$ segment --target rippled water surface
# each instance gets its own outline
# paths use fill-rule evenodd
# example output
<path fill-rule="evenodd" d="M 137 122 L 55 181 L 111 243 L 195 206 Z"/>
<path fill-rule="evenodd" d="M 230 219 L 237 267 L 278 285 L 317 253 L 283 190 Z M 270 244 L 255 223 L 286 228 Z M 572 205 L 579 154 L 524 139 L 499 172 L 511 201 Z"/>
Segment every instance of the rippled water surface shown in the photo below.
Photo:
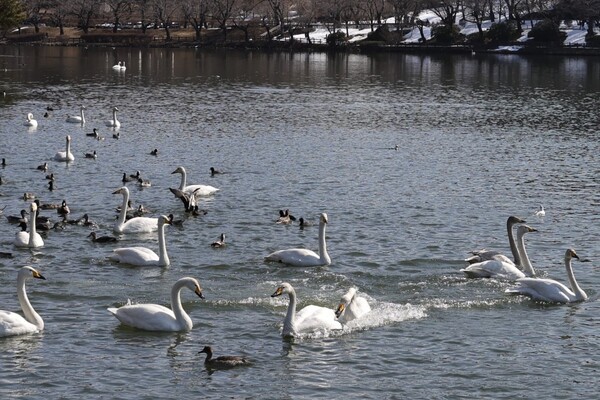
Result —
<path fill-rule="evenodd" d="M 595 397 L 600 348 L 599 268 L 600 144 L 600 62 L 591 58 L 523 58 L 515 56 L 463 56 L 272 54 L 188 50 L 0 47 L 0 86 L 6 94 L 0 101 L 0 155 L 8 164 L 1 170 L 0 203 L 4 215 L 15 215 L 30 204 L 21 197 L 31 191 L 44 203 L 69 202 L 72 219 L 88 213 L 99 234 L 110 234 L 122 197 L 111 193 L 121 186 L 121 174 L 139 172 L 153 183 L 148 189 L 129 183 L 134 205 L 144 204 L 154 216 L 171 213 L 186 220 L 182 227 L 167 227 L 167 246 L 172 265 L 166 268 L 121 266 L 106 259 L 117 245 L 93 244 L 87 236 L 92 229 L 75 225 L 45 234 L 45 247 L 27 251 L 12 246 L 18 227 L 0 219 L 0 251 L 12 253 L 12 258 L 0 258 L 0 309 L 18 311 L 15 284 L 18 267 L 28 264 L 42 271 L 47 281 L 28 281 L 29 298 L 46 323 L 44 333 L 0 339 L 0 394 L 2 398 L 367 398 L 494 399 Z M 519 215 L 540 231 L 527 236 L 528 252 L 539 274 L 567 282 L 562 259 L 568 246 L 592 262 L 574 264 L 578 281 L 591 297 L 586 303 L 550 306 L 503 294 L 509 283 L 495 280 L 469 280 L 459 271 L 469 251 L 483 246 L 509 252 L 504 223 L 509 215 Z M 333 308 L 352 285 L 371 303 L 372 313 L 339 331 L 305 335 L 291 342 L 280 339 L 280 331 L 288 299 L 269 297 L 284 280 L 296 287 L 300 308 L 310 303 Z M 183 304 L 196 325 L 189 333 L 148 333 L 125 328 L 105 309 L 134 301 L 168 305 L 171 285 L 182 276 L 195 276 L 203 287 L 205 300 L 182 291 Z M 328 213 L 327 242 L 332 261 L 329 267 L 293 268 L 264 263 L 263 257 L 272 251 L 292 247 L 317 248 L 318 228 L 275 225 L 280 208 L 316 223 L 320 212 Z M 221 191 L 200 203 L 207 215 L 190 217 L 168 189 L 179 184 L 179 175 L 170 174 L 180 165 L 187 169 L 189 182 L 217 186 Z M 226 371 L 206 371 L 198 351 L 211 344 L 216 355 L 241 354 L 253 360 L 252 366 Z M 118 245 L 158 248 L 156 234 L 125 234 Z M 52 160 L 69 134 L 76 160 L 68 165 Z M 120 139 L 104 126 L 113 106 L 119 107 Z M 80 105 L 87 106 L 85 127 L 65 123 L 66 114 L 77 114 Z M 52 193 L 37 166 L 47 161 L 56 179 Z M 22 126 L 29 111 L 40 123 L 35 131 Z M 225 232 L 227 247 L 216 250 L 209 245 Z M 106 140 L 99 141 L 85 135 L 95 126 Z M 117 72 L 110 68 L 119 60 L 126 61 L 127 71 Z M 547 211 L 543 220 L 531 215 L 542 203 Z M 210 177 L 211 165 L 228 173 Z M 97 150 L 97 160 L 84 159 L 84 153 Z M 59 222 L 55 211 L 41 212 Z"/>

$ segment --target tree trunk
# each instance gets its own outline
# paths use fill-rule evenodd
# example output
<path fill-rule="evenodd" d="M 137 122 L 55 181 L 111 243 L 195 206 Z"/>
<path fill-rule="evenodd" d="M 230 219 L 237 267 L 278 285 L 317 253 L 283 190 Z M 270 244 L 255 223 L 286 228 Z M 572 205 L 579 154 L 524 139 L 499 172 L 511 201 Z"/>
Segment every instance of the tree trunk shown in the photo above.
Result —
<path fill-rule="evenodd" d="M 587 21 L 587 35 L 591 36 L 590 37 L 594 35 L 594 19 L 593 17 L 589 17 Z"/>

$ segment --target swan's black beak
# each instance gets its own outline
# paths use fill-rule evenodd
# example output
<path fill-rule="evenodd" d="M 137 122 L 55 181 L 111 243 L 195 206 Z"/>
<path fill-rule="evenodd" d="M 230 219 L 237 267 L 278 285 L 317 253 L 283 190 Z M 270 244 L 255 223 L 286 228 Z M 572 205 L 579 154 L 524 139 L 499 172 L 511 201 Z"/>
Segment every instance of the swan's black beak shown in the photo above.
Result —
<path fill-rule="evenodd" d="M 345 305 L 342 303 L 341 302 L 335 311 L 335 314 L 338 319 L 341 314 L 342 314 L 345 308 Z"/>
<path fill-rule="evenodd" d="M 276 297 L 281 295 L 283 291 L 283 289 L 284 288 L 280 287 L 275 291 L 276 292 L 272 294 L 271 297 Z"/>
<path fill-rule="evenodd" d="M 38 272 L 36 271 L 32 273 L 32 276 L 35 278 L 39 279 L 46 280 L 46 278 Z"/>
<path fill-rule="evenodd" d="M 204 295 L 203 295 L 201 290 L 198 286 L 195 290 L 195 292 L 201 299 L 205 299 Z"/>

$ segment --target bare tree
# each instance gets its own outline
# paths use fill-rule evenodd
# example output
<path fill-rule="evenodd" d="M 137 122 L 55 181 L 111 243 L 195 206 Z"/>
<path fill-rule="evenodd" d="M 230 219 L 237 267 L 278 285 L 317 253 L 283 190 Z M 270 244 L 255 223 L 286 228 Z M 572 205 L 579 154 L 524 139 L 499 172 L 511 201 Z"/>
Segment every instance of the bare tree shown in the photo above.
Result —
<path fill-rule="evenodd" d="M 222 31 L 224 40 L 227 40 L 227 35 L 228 23 L 237 7 L 238 0 L 209 0 L 209 4 L 212 11 L 212 15 L 214 19 L 218 24 Z"/>
<path fill-rule="evenodd" d="M 249 35 L 251 27 L 253 26 L 255 22 L 254 13 L 255 9 L 262 0 L 240 0 L 239 7 L 239 12 L 233 14 L 232 21 L 233 25 L 244 33 L 245 42 L 249 43 L 250 39 Z"/>
<path fill-rule="evenodd" d="M 154 15 L 157 21 L 161 23 L 165 31 L 166 39 L 167 41 L 171 40 L 170 28 L 179 6 L 177 0 L 154 0 L 153 7 L 154 5 Z"/>
<path fill-rule="evenodd" d="M 91 23 L 93 17 L 97 15 L 100 5 L 100 0 L 71 0 L 68 4 L 70 10 L 70 14 L 74 15 L 76 18 L 78 27 L 82 29 L 84 33 L 88 33 Z"/>
<path fill-rule="evenodd" d="M 425 3 L 425 8 L 430 8 L 432 12 L 440 18 L 441 18 L 443 24 L 449 27 L 453 26 L 455 23 L 457 14 L 461 8 L 461 0 L 430 0 Z M 508 1 L 514 1 L 512 0 L 505 0 Z"/>
<path fill-rule="evenodd" d="M 25 17 L 27 21 L 33 25 L 36 33 L 39 33 L 39 29 L 40 25 L 43 21 L 49 7 L 49 1 L 43 0 L 24 0 L 22 2 L 25 13 Z"/>
<path fill-rule="evenodd" d="M 182 14 L 185 20 L 194 28 L 196 41 L 201 41 L 201 30 L 203 26 L 206 26 L 208 13 L 208 0 L 184 0 L 181 5 L 182 9 Z"/>
<path fill-rule="evenodd" d="M 482 42 L 484 39 L 484 32 L 482 27 L 483 21 L 487 19 L 489 15 L 490 11 L 488 8 L 489 4 L 490 4 L 488 0 L 464 0 L 464 16 L 465 20 L 471 22 L 475 23 L 478 29 L 479 37 Z"/>
<path fill-rule="evenodd" d="M 149 21 L 148 17 L 151 13 L 151 4 L 154 0 L 133 0 L 133 10 L 140 18 L 142 32 L 145 34 L 146 32 Z"/>
<path fill-rule="evenodd" d="M 113 22 L 113 32 L 116 33 L 120 25 L 121 18 L 126 18 L 131 14 L 133 5 L 132 0 L 108 0 L 105 2 L 108 7 L 112 16 Z"/>
<path fill-rule="evenodd" d="M 70 12 L 70 7 L 66 2 L 59 0 L 53 0 L 48 4 L 51 5 L 52 11 L 49 15 L 50 20 L 59 28 L 59 33 L 62 37 L 64 34 L 65 21 Z"/>

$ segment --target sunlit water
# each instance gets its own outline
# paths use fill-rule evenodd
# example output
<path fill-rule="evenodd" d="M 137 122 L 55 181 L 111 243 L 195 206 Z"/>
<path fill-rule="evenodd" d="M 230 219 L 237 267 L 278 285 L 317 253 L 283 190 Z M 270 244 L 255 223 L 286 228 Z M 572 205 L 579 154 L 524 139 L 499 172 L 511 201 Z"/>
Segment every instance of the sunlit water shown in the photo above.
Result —
<path fill-rule="evenodd" d="M 155 49 L 151 50 L 1 47 L 0 87 L 7 93 L 0 101 L 0 156 L 8 162 L 1 171 L 0 202 L 4 215 L 15 215 L 29 204 L 21 198 L 26 191 L 49 203 L 69 202 L 72 219 L 87 213 L 98 225 L 98 234 L 110 234 L 122 196 L 110 194 L 121 186 L 121 176 L 139 171 L 153 186 L 142 189 L 129 182 L 134 205 L 143 204 L 156 216 L 171 213 L 187 219 L 182 228 L 167 227 L 168 268 L 140 268 L 117 265 L 106 259 L 114 247 L 138 245 L 158 250 L 156 234 L 124 235 L 118 245 L 92 244 L 87 227 L 71 225 L 45 235 L 45 247 L 33 250 L 16 249 L 12 243 L 18 226 L 0 221 L 0 251 L 13 253 L 13 258 L 0 258 L 0 309 L 18 311 L 15 284 L 18 267 L 29 263 L 40 270 L 48 280 L 28 281 L 28 296 L 47 324 L 43 333 L 0 340 L 0 394 L 2 398 L 363 398 L 496 399 L 593 397 L 597 392 L 600 344 L 599 263 L 600 147 L 598 137 L 600 101 L 600 62 L 590 58 L 523 58 L 515 56 L 461 56 L 274 54 Z M 493 280 L 467 280 L 460 271 L 470 250 L 485 247 L 509 252 L 504 223 L 510 214 L 524 218 L 540 232 L 527 235 L 528 252 L 538 273 L 567 282 L 562 259 L 568 246 L 593 262 L 574 264 L 578 280 L 591 300 L 573 305 L 546 305 L 503 294 L 509 283 Z M 292 342 L 281 340 L 280 331 L 288 299 L 269 297 L 283 280 L 296 287 L 300 306 L 315 304 L 333 308 L 351 285 L 370 301 L 372 313 L 342 330 L 305 335 Z M 182 276 L 198 277 L 206 300 L 182 291 L 183 304 L 196 325 L 190 333 L 144 333 L 124 327 L 105 310 L 131 301 L 168 304 L 171 285 Z M 292 268 L 263 263 L 263 257 L 274 250 L 292 247 L 317 248 L 318 214 L 328 212 L 327 243 L 333 264 L 317 268 Z M 205 183 L 221 190 L 199 204 L 208 214 L 190 218 L 167 188 L 179 185 L 179 175 L 170 174 L 180 164 L 188 170 L 188 183 Z M 240 354 L 253 360 L 252 366 L 226 371 L 207 372 L 197 351 L 211 344 L 216 355 Z M 305 229 L 274 224 L 280 208 L 316 223 Z M 76 160 L 68 165 L 51 160 L 69 133 Z M 120 140 L 105 126 L 113 106 L 119 107 Z M 87 106 L 85 127 L 65 123 L 66 114 L 77 114 L 81 104 Z M 34 167 L 48 161 L 57 180 L 51 193 L 43 174 Z M 22 126 L 30 111 L 40 124 L 34 131 Z M 228 245 L 221 250 L 209 247 L 224 232 Z M 116 72 L 110 68 L 119 60 L 126 60 L 127 72 Z M 542 220 L 532 215 L 541 203 L 548 211 Z M 96 126 L 104 141 L 85 136 Z M 211 165 L 228 173 L 210 177 Z M 97 160 L 84 159 L 83 154 L 97 150 Z M 55 211 L 41 212 L 59 221 Z M 54 108 L 45 119 L 46 106 Z"/>

